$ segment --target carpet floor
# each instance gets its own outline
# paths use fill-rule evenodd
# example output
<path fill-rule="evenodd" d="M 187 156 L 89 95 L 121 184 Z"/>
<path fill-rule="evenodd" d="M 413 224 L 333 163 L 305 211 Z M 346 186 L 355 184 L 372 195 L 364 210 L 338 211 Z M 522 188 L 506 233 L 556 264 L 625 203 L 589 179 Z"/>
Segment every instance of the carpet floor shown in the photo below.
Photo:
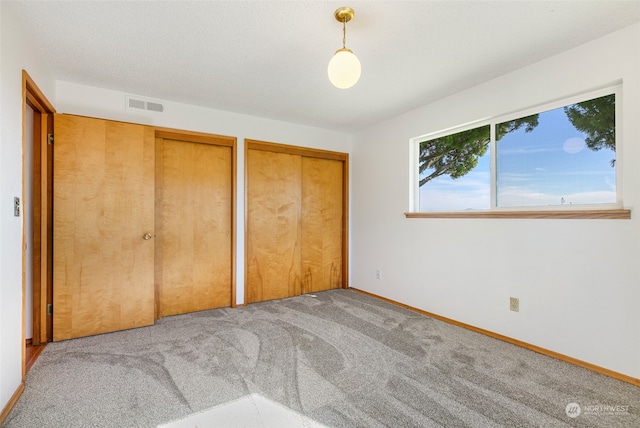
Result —
<path fill-rule="evenodd" d="M 333 290 L 328 292 L 248 305 L 237 309 L 226 308 L 164 318 L 154 326 L 49 344 L 27 375 L 25 391 L 1 428 L 30 427 L 156 427 L 255 393 L 327 427 L 640 427 L 640 388 L 434 319 L 350 290 Z"/>

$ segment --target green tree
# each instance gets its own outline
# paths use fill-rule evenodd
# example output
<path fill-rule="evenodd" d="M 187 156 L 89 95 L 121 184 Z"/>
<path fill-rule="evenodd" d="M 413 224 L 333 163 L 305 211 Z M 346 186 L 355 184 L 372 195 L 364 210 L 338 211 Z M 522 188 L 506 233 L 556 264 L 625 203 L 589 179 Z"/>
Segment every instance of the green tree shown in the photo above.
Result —
<path fill-rule="evenodd" d="M 585 141 L 586 146 L 593 151 L 597 151 L 606 148 L 615 152 L 616 148 L 615 143 L 615 94 L 609 95 L 578 103 L 564 107 L 564 111 L 572 125 L 578 130 L 587 134 Z M 611 162 L 611 166 L 615 166 L 615 158 Z"/>
<path fill-rule="evenodd" d="M 426 141 L 420 144 L 420 153 L 419 172 L 421 177 L 420 187 L 431 180 L 443 175 L 448 175 L 454 179 L 464 176 L 477 165 L 478 159 L 485 154 L 489 146 L 490 138 L 490 125 L 484 126 Z M 427 175 L 422 175 L 429 170 Z"/>
<path fill-rule="evenodd" d="M 465 175 L 477 166 L 478 160 L 488 151 L 490 140 L 490 125 L 484 126 L 426 141 L 420 144 L 419 162 L 420 186 L 442 175 L 449 175 L 453 180 Z M 538 114 L 499 124 L 496 129 L 496 134 L 497 141 L 508 133 L 525 126 L 525 132 L 531 132 L 538 124 Z"/>
<path fill-rule="evenodd" d="M 538 126 L 539 122 L 539 114 L 535 114 L 529 116 L 505 122 L 496 125 L 496 142 L 503 138 L 507 134 L 513 132 L 519 129 L 524 126 L 527 133 L 531 132 Z"/>

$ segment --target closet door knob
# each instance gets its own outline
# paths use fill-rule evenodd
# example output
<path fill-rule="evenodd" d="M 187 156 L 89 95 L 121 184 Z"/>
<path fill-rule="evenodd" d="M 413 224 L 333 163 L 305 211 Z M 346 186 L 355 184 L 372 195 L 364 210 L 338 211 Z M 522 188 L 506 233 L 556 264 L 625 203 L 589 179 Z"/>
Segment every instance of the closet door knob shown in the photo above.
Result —
<path fill-rule="evenodd" d="M 143 235 L 143 239 L 146 240 L 148 240 L 152 238 L 152 234 L 151 233 L 147 233 Z"/>

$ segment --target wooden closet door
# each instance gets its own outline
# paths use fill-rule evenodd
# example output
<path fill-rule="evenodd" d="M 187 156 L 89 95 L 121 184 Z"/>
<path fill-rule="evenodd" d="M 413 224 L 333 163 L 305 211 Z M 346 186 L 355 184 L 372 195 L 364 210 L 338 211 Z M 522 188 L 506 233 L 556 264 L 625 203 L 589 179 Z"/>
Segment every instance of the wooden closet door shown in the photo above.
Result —
<path fill-rule="evenodd" d="M 156 144 L 157 169 L 156 178 L 156 219 L 157 229 L 156 252 L 156 279 L 158 290 L 158 317 L 229 306 L 231 305 L 231 281 L 232 167 L 232 147 L 158 138 Z"/>
<path fill-rule="evenodd" d="M 301 223 L 302 237 L 301 241 L 302 257 L 302 292 L 307 293 L 323 291 L 343 287 L 342 267 L 343 263 L 343 161 L 308 157 L 302 157 L 302 208 Z"/>
<path fill-rule="evenodd" d="M 246 299 L 249 303 L 295 296 L 301 293 L 300 211 L 301 191 L 301 156 L 250 149 L 247 153 L 247 209 L 246 252 L 247 256 Z"/>
<path fill-rule="evenodd" d="M 149 325 L 154 323 L 154 240 L 150 239 L 154 232 L 154 135 L 152 129 L 144 126 L 68 115 L 55 115 L 54 169 L 53 252 L 53 324 L 55 341 Z"/>

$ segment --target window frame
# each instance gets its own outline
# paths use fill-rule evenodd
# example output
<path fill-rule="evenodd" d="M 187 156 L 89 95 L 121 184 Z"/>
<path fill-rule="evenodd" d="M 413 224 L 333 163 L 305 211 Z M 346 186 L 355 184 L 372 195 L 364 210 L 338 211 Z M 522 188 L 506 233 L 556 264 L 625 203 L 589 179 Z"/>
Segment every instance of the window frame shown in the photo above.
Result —
<path fill-rule="evenodd" d="M 616 101 L 615 117 L 616 135 L 616 160 L 623 158 L 622 147 L 622 115 L 620 106 L 622 105 L 622 83 L 618 82 L 593 90 L 561 98 L 554 101 L 526 108 L 502 115 L 485 118 L 415 137 L 410 139 L 410 184 L 409 211 L 404 214 L 408 218 L 567 218 L 630 219 L 630 210 L 623 208 L 622 193 L 623 186 L 622 173 L 623 162 L 615 161 L 616 203 L 602 203 L 602 204 L 519 206 L 497 207 L 497 147 L 495 136 L 497 124 L 556 109 L 608 95 L 614 94 Z M 420 191 L 419 156 L 421 143 L 430 140 L 484 126 L 490 125 L 490 208 L 481 210 L 453 211 L 420 211 Z"/>

